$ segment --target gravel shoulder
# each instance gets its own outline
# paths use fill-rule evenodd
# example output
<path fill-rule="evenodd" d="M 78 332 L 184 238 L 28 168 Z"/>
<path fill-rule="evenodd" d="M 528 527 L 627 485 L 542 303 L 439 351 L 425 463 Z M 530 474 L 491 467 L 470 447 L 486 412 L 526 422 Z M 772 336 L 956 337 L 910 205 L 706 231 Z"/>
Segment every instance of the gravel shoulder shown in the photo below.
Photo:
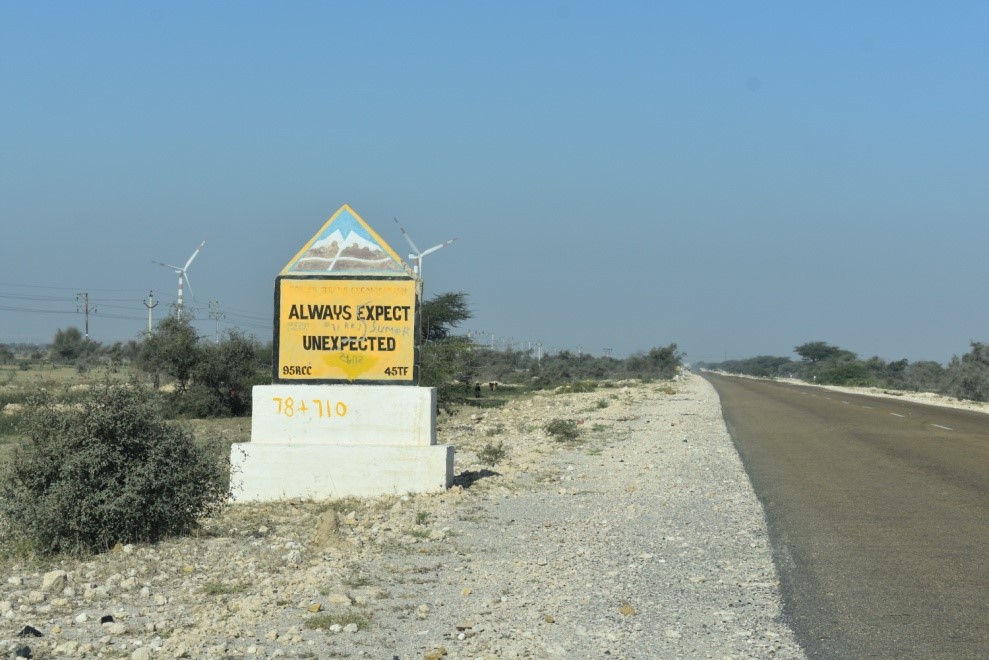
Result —
<path fill-rule="evenodd" d="M 236 504 L 205 525 L 200 535 L 150 546 L 124 546 L 92 559 L 29 564 L 0 560 L 0 650 L 11 656 L 18 645 L 30 646 L 35 658 L 88 657 L 154 658 L 300 657 L 439 658 L 805 658 L 781 617 L 780 591 L 762 511 L 724 425 L 716 392 L 703 378 L 690 376 L 683 382 L 621 385 L 573 394 L 542 393 L 482 412 L 466 410 L 440 418 L 440 441 L 456 444 L 456 485 L 445 493 L 328 501 Z M 558 441 L 543 429 L 553 419 L 576 420 L 580 434 L 576 441 Z M 506 457 L 491 469 L 479 462 L 478 453 L 502 445 Z M 42 636 L 17 636 L 30 625 Z"/>

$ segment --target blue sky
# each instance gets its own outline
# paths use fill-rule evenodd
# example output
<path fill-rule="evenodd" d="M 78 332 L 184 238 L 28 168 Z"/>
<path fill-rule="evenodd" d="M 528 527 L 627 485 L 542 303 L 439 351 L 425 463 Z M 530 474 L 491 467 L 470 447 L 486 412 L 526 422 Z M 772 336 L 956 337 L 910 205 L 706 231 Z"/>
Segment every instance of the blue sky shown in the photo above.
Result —
<path fill-rule="evenodd" d="M 426 292 L 466 291 L 474 310 L 471 331 L 561 349 L 623 355 L 676 341 L 692 361 L 789 353 L 796 344 L 820 339 L 870 357 L 946 360 L 967 350 L 969 340 L 989 340 L 989 308 L 986 304 L 989 186 L 989 5 L 980 2 L 696 3 L 609 2 L 0 3 L 0 341 L 49 341 L 59 327 L 83 326 L 74 295 L 87 291 L 98 310 L 90 319 L 90 335 L 101 341 L 134 338 L 147 323 L 143 299 L 152 289 L 164 308 L 176 299 L 176 276 L 151 260 L 183 264 L 204 236 L 208 243 L 189 270 L 202 332 L 213 333 L 209 300 L 226 313 L 222 321 L 269 340 L 274 277 L 341 204 L 348 203 L 402 255 L 408 250 L 392 218 L 399 219 L 422 250 L 454 236 L 460 240 L 425 259 Z"/>

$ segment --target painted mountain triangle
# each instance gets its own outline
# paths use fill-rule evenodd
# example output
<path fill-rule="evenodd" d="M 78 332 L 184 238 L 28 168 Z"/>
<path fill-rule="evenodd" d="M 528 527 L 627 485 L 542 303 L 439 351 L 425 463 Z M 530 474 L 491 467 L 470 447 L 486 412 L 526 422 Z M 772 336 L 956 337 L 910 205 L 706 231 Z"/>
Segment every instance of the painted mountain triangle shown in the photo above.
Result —
<path fill-rule="evenodd" d="M 382 275 L 393 274 L 410 275 L 408 268 L 394 250 L 347 205 L 343 205 L 285 267 L 280 274 L 304 274 L 331 273 L 335 275 Z"/>

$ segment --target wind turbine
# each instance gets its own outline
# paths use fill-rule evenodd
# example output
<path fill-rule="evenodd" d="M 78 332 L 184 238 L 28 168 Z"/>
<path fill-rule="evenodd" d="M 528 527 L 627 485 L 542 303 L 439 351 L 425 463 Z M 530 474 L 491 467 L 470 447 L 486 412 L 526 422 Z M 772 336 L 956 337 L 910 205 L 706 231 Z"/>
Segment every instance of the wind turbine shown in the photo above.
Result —
<path fill-rule="evenodd" d="M 203 247 L 205 246 L 206 240 L 204 239 L 189 258 L 183 267 L 175 266 L 152 260 L 152 262 L 167 268 L 171 268 L 178 276 L 177 303 L 177 317 L 181 319 L 183 304 L 183 278 L 188 285 L 191 295 L 192 291 L 191 282 L 188 277 L 187 271 L 193 261 Z"/>
<path fill-rule="evenodd" d="M 450 239 L 440 244 L 434 246 L 424 251 L 420 252 L 404 228 L 399 222 L 397 218 L 393 218 L 398 226 L 402 234 L 414 252 L 414 254 L 410 254 L 409 258 L 412 262 L 414 271 L 422 280 L 422 265 L 423 257 L 453 243 L 457 238 Z"/>

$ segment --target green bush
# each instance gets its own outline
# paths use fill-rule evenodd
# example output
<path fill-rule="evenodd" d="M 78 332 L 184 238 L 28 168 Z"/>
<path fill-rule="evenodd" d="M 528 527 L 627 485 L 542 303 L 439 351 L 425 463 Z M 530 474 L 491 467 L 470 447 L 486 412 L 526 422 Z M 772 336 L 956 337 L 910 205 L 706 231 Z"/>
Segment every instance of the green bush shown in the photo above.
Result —
<path fill-rule="evenodd" d="M 579 435 L 579 429 L 576 421 L 567 419 L 554 419 L 544 426 L 545 431 L 559 441 L 572 441 L 577 439 Z"/>
<path fill-rule="evenodd" d="M 231 416 L 230 412 L 222 398 L 217 392 L 199 384 L 191 384 L 184 390 L 178 390 L 168 393 L 159 393 L 164 416 L 170 419 L 211 419 Z"/>
<path fill-rule="evenodd" d="M 485 465 L 493 467 L 503 460 L 507 454 L 507 450 L 503 442 L 499 441 L 497 444 L 487 443 L 481 450 L 477 452 L 478 459 Z"/>
<path fill-rule="evenodd" d="M 972 341 L 971 346 L 971 351 L 959 357 L 954 355 L 945 372 L 946 380 L 945 389 L 946 393 L 959 399 L 966 399 L 976 401 L 989 401 L 989 344 Z"/>
<path fill-rule="evenodd" d="M 862 362 L 829 363 L 819 372 L 817 382 L 823 384 L 853 386 L 868 386 L 874 384 L 874 380 L 870 376 L 869 370 Z"/>
<path fill-rule="evenodd" d="M 644 383 L 646 378 L 655 379 L 655 378 L 668 379 L 677 374 L 677 368 L 681 366 L 684 354 L 678 350 L 677 344 L 673 343 L 665 347 L 651 348 L 648 353 L 637 353 L 630 356 L 625 362 L 627 374 L 643 378 Z"/>
<path fill-rule="evenodd" d="M 79 404 L 66 407 L 44 393 L 31 401 L 22 426 L 28 441 L 0 471 L 0 538 L 10 546 L 39 554 L 105 551 L 118 543 L 152 542 L 194 530 L 199 519 L 219 511 L 228 497 L 229 465 L 219 454 L 219 450 L 197 443 L 188 429 L 164 421 L 149 392 L 136 384 L 123 385 L 104 380 Z"/>
<path fill-rule="evenodd" d="M 0 437 L 13 436 L 18 433 L 21 419 L 21 414 L 12 414 L 0 413 Z"/>

